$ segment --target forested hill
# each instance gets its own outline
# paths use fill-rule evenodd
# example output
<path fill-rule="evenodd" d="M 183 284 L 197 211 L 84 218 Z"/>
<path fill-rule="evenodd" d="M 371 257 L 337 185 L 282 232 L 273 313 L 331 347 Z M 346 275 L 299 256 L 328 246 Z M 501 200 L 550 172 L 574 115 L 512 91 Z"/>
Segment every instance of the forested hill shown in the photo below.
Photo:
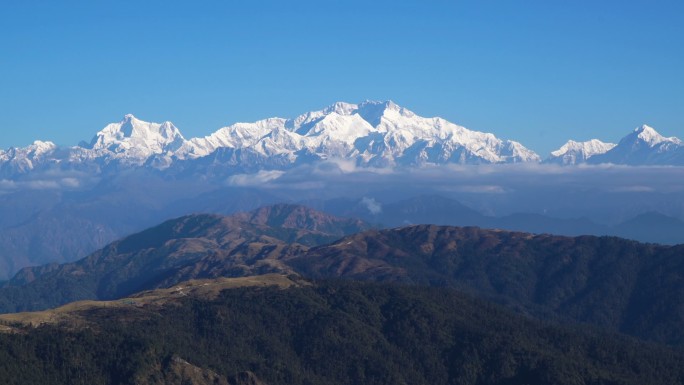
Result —
<path fill-rule="evenodd" d="M 684 245 L 668 246 L 641 243 L 615 237 L 534 235 L 525 233 L 465 227 L 419 225 L 386 230 L 373 230 L 345 237 L 329 245 L 314 248 L 287 263 L 302 275 L 313 278 L 341 277 L 345 279 L 399 282 L 421 285 L 455 287 L 482 298 L 499 302 L 524 313 L 545 319 L 556 319 L 593 324 L 607 329 L 677 346 L 684 346 L 684 309 L 681 305 L 684 294 Z"/>
<path fill-rule="evenodd" d="M 611 334 L 555 326 L 514 314 L 501 307 L 470 298 L 451 289 L 338 281 L 285 287 L 246 287 L 224 290 L 213 299 L 194 296 L 178 297 L 172 305 L 156 306 L 96 307 L 80 311 L 79 316 L 90 320 L 88 328 L 74 328 L 67 322 L 0 335 L 0 384 L 232 384 L 309 384 L 560 384 L 675 384 L 684 382 L 684 355 L 680 352 Z"/>
<path fill-rule="evenodd" d="M 421 225 L 383 230 L 367 230 L 318 247 L 363 224 L 333 220 L 293 206 L 245 216 L 224 217 L 211 215 L 193 215 L 172 220 L 114 243 L 84 259 L 70 264 L 26 269 L 0 290 L 0 309 L 4 312 L 43 309 L 82 299 L 116 299 L 139 291 L 167 287 L 189 279 L 246 276 L 269 273 L 296 274 L 310 279 L 338 278 L 458 288 L 472 295 L 506 305 L 520 312 L 540 318 L 587 323 L 610 330 L 676 346 L 684 346 L 684 309 L 680 306 L 684 293 L 684 246 L 664 246 L 640 243 L 613 237 L 566 237 L 464 227 Z"/>

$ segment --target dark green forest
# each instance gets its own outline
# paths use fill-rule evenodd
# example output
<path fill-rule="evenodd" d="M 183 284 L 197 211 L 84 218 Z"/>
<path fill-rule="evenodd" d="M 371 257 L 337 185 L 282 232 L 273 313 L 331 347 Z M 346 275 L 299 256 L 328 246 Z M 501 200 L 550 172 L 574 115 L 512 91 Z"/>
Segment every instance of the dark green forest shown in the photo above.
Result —
<path fill-rule="evenodd" d="M 684 354 L 679 351 L 617 335 L 584 328 L 557 325 L 517 315 L 502 307 L 475 299 L 451 289 L 343 281 L 322 281 L 311 285 L 283 290 L 274 287 L 226 289 L 214 300 L 187 298 L 176 304 L 157 308 L 93 309 L 82 315 L 91 321 L 90 326 L 76 329 L 68 324 L 19 329 L 18 333 L 0 334 L 0 384 L 159 384 L 167 382 L 169 363 L 175 356 L 226 379 L 236 378 L 237 373 L 252 372 L 265 384 L 562 384 L 676 384 L 684 382 Z"/>
<path fill-rule="evenodd" d="M 117 306 L 70 307 L 42 318 L 43 326 L 0 325 L 0 384 L 168 384 L 173 385 L 368 384 L 684 384 L 684 314 L 681 305 L 684 294 L 684 247 L 662 246 L 608 237 L 564 237 L 482 229 L 424 225 L 357 233 L 323 245 L 346 233 L 366 227 L 362 222 L 336 219 L 294 205 L 233 217 L 191 214 L 122 239 L 75 263 L 27 268 L 0 287 L 0 308 L 7 312 L 44 309 L 81 299 L 116 300 Z M 167 288 L 192 279 L 259 276 L 272 272 L 297 281 L 288 289 L 249 287 L 225 290 L 217 298 L 205 295 L 183 296 L 165 294 L 162 302 L 119 299 L 157 288 Z M 2 318 L 7 322 L 27 319 L 28 315 Z"/>

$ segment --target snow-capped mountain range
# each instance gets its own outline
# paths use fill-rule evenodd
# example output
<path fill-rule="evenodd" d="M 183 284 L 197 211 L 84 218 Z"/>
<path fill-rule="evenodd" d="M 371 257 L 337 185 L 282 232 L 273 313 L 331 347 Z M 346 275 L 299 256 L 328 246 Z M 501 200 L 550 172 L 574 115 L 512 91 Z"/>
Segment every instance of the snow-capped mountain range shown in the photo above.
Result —
<path fill-rule="evenodd" d="M 421 165 L 427 163 L 504 163 L 538 161 L 538 156 L 517 142 L 497 139 L 493 134 L 472 131 L 439 118 L 424 118 L 391 102 L 365 102 L 360 104 L 336 103 L 323 110 L 310 112 L 292 119 L 271 118 L 253 123 L 241 123 L 222 128 L 208 137 L 191 139 L 174 154 L 181 159 L 205 157 L 220 148 L 248 151 L 262 157 L 284 157 L 294 163 L 300 155 L 321 159 L 350 159 L 363 166 Z"/>
<path fill-rule="evenodd" d="M 619 144 L 605 143 L 595 139 L 584 142 L 569 141 L 559 149 L 551 153 L 550 157 L 545 160 L 550 163 L 571 164 L 587 163 L 592 164 L 604 164 L 608 163 L 630 165 L 684 165 L 684 143 L 676 137 L 664 137 L 651 127 L 646 125 L 642 125 L 620 140 Z"/>
<path fill-rule="evenodd" d="M 6 178 L 52 167 L 97 170 L 101 171 L 131 167 L 148 167 L 179 172 L 217 170 L 222 169 L 225 173 L 287 168 L 295 165 L 323 160 L 340 159 L 354 162 L 357 167 L 411 167 L 432 164 L 479 164 L 541 162 L 541 157 L 516 141 L 499 139 L 492 134 L 470 130 L 440 118 L 424 118 L 390 101 L 383 102 L 367 101 L 359 104 L 336 103 L 322 110 L 309 112 L 292 119 L 270 118 L 251 123 L 237 123 L 223 128 L 204 138 L 185 139 L 178 128 L 169 122 L 149 123 L 127 114 L 121 122 L 108 124 L 89 141 L 72 147 L 59 147 L 50 142 L 37 141 L 24 148 L 12 148 L 0 152 L 0 175 Z M 662 164 L 684 165 L 684 144 L 679 139 L 662 137 L 651 127 L 641 125 L 617 144 L 605 143 L 595 139 L 585 142 L 570 141 L 552 153 L 544 162 L 568 165 L 582 163 L 609 163 L 639 165 Z"/>
<path fill-rule="evenodd" d="M 643 125 L 624 137 L 614 148 L 602 154 L 598 154 L 590 159 L 590 163 L 598 164 L 601 163 L 609 163 L 635 165 L 648 165 L 652 164 L 663 165 L 679 165 L 684 164 L 684 143 L 679 139 L 675 137 L 664 137 L 651 127 Z"/>

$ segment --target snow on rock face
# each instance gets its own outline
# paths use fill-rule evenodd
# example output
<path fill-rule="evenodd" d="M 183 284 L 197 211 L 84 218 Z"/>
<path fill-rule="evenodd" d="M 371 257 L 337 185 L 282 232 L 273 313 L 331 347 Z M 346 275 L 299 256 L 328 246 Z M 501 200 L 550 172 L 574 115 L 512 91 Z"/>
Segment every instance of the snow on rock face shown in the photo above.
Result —
<path fill-rule="evenodd" d="M 109 124 L 94 136 L 89 147 L 97 152 L 112 152 L 116 158 L 131 158 L 136 161 L 144 160 L 153 155 L 176 151 L 184 144 L 185 140 L 179 130 L 171 122 L 157 123 L 151 123 L 140 120 L 129 114 L 125 116 L 121 122 Z"/>
<path fill-rule="evenodd" d="M 32 144 L 22 150 L 26 152 L 27 156 L 34 157 L 39 157 L 48 155 L 57 149 L 57 147 L 55 143 L 48 141 L 44 141 L 36 140 Z"/>
<path fill-rule="evenodd" d="M 596 139 L 583 142 L 578 142 L 571 140 L 555 151 L 551 152 L 551 156 L 546 161 L 550 163 L 557 163 L 565 165 L 569 165 L 583 163 L 593 156 L 603 154 L 609 151 L 617 145 L 613 143 L 606 143 Z"/>
<path fill-rule="evenodd" d="M 595 139 L 585 142 L 569 141 L 559 149 L 553 152 L 546 162 L 550 163 L 569 164 L 587 163 L 594 164 L 656 165 L 684 165 L 684 143 L 676 137 L 664 137 L 651 127 L 645 125 L 636 128 L 620 140 L 618 144 L 605 143 Z"/>
<path fill-rule="evenodd" d="M 6 151 L 0 151 L 0 168 L 3 174 L 9 175 L 13 173 L 25 173 L 34 169 L 36 164 L 50 159 L 50 156 L 57 150 L 57 146 L 53 143 L 48 141 L 43 141 L 37 140 L 27 147 L 19 148 L 11 148 Z"/>
<path fill-rule="evenodd" d="M 387 166 L 396 165 L 416 165 L 428 163 L 498 163 L 540 161 L 538 156 L 517 142 L 503 141 L 491 134 L 472 131 L 439 118 L 424 118 L 390 101 L 383 102 L 368 101 L 358 104 L 338 102 L 322 110 L 309 112 L 292 119 L 273 118 L 253 123 L 240 123 L 224 128 L 205 138 L 191 140 L 176 153 L 179 158 L 195 158 L 205 156 L 222 147 L 234 149 L 249 149 L 264 156 L 276 154 L 286 155 L 290 158 L 297 159 L 295 153 L 303 151 L 317 159 L 342 158 L 354 160 L 359 165 Z M 288 133 L 279 132 L 285 129 Z"/>
<path fill-rule="evenodd" d="M 237 123 L 231 126 L 222 128 L 207 137 L 201 138 L 194 138 L 187 141 L 174 153 L 178 158 L 197 158 L 209 155 L 220 148 L 229 148 L 233 149 L 256 146 L 258 142 L 275 129 L 284 128 L 285 123 L 285 119 L 277 118 L 271 118 L 258 121 L 254 123 Z"/>
<path fill-rule="evenodd" d="M 147 167 L 162 169 L 178 166 L 178 170 L 200 170 L 204 167 L 248 172 L 265 169 L 280 169 L 324 159 L 342 159 L 359 167 L 418 166 L 432 164 L 475 164 L 540 162 L 539 156 L 518 142 L 500 139 L 492 134 L 470 130 L 438 117 L 425 118 L 391 101 L 366 101 L 358 104 L 339 102 L 317 111 L 308 112 L 291 119 L 271 118 L 251 123 L 237 123 L 220 129 L 209 136 L 185 140 L 179 130 L 170 122 L 149 123 L 127 114 L 121 122 L 109 124 L 97 133 L 91 142 L 68 148 L 58 148 L 54 143 L 37 141 L 25 148 L 0 151 L 0 174 L 10 176 L 15 172 L 27 172 L 41 165 L 67 168 L 71 165 L 82 170 L 118 170 L 122 167 Z M 617 145 L 596 140 L 582 142 L 568 141 L 545 161 L 563 164 L 593 163 L 640 164 L 669 164 L 684 165 L 684 145 L 680 139 L 663 137 L 650 127 L 642 125 L 622 139 Z"/>
<path fill-rule="evenodd" d="M 640 142 L 645 144 L 649 146 L 649 147 L 653 147 L 662 143 L 671 143 L 677 145 L 681 145 L 682 141 L 675 137 L 664 137 L 651 127 L 646 125 L 642 125 L 642 126 L 635 128 L 632 134 L 624 138 L 623 141 L 628 142 Z"/>
<path fill-rule="evenodd" d="M 98 167 L 105 167 L 110 164 L 132 167 L 142 166 L 163 169 L 171 167 L 179 160 L 192 162 L 213 154 L 216 162 L 246 169 L 277 168 L 324 159 L 342 159 L 354 162 L 358 166 L 386 167 L 454 163 L 468 164 L 493 163 L 538 162 L 538 155 L 516 142 L 498 139 L 492 134 L 472 131 L 440 118 L 423 118 L 391 101 L 367 101 L 357 104 L 339 102 L 317 111 L 308 112 L 291 119 L 271 118 L 251 123 L 237 123 L 220 129 L 209 136 L 185 140 L 179 130 L 170 122 L 158 123 L 145 122 L 127 114 L 121 122 L 109 124 L 97 133 L 90 142 L 66 149 L 58 149 L 53 143 L 37 142 L 23 155 L 16 152 L 0 152 L 0 163 L 6 163 L 13 159 L 24 170 L 32 169 L 36 162 L 41 163 L 43 158 L 58 154 L 52 161 L 83 165 L 94 164 Z"/>
<path fill-rule="evenodd" d="M 682 141 L 675 137 L 665 137 L 660 135 L 654 128 L 645 125 L 636 128 L 629 134 L 620 140 L 618 144 L 608 152 L 591 158 L 590 163 L 606 163 L 636 165 L 684 165 L 684 145 Z"/>

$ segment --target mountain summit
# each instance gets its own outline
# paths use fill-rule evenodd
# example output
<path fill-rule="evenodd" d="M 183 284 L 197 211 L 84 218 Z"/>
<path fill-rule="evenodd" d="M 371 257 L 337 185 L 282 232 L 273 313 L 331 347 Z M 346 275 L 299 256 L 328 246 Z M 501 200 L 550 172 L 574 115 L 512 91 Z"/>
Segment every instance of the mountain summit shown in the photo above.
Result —
<path fill-rule="evenodd" d="M 597 139 L 594 139 L 583 142 L 569 141 L 556 151 L 551 152 L 551 155 L 546 162 L 551 163 L 557 163 L 567 165 L 587 162 L 586 161 L 590 158 L 596 155 L 600 155 L 606 153 L 617 145 L 613 143 L 605 143 Z"/>
<path fill-rule="evenodd" d="M 620 140 L 619 144 L 605 153 L 591 159 L 589 163 L 607 163 L 637 165 L 664 165 L 683 164 L 684 156 L 684 146 L 681 140 L 675 137 L 664 137 L 651 127 L 645 125 L 636 128 L 629 134 Z"/>
<path fill-rule="evenodd" d="M 624 138 L 623 141 L 628 142 L 646 143 L 649 147 L 653 147 L 662 143 L 671 143 L 677 145 L 681 145 L 682 141 L 675 137 L 664 137 L 658 133 L 655 129 L 647 125 L 642 125 L 642 126 L 635 128 L 632 134 Z"/>
<path fill-rule="evenodd" d="M 129 158 L 137 161 L 146 159 L 152 155 L 176 151 L 186 142 L 180 131 L 170 122 L 156 123 L 146 122 L 138 119 L 131 114 L 127 114 L 122 121 L 108 125 L 94 136 L 88 147 L 100 153 L 112 153 L 117 158 Z"/>

